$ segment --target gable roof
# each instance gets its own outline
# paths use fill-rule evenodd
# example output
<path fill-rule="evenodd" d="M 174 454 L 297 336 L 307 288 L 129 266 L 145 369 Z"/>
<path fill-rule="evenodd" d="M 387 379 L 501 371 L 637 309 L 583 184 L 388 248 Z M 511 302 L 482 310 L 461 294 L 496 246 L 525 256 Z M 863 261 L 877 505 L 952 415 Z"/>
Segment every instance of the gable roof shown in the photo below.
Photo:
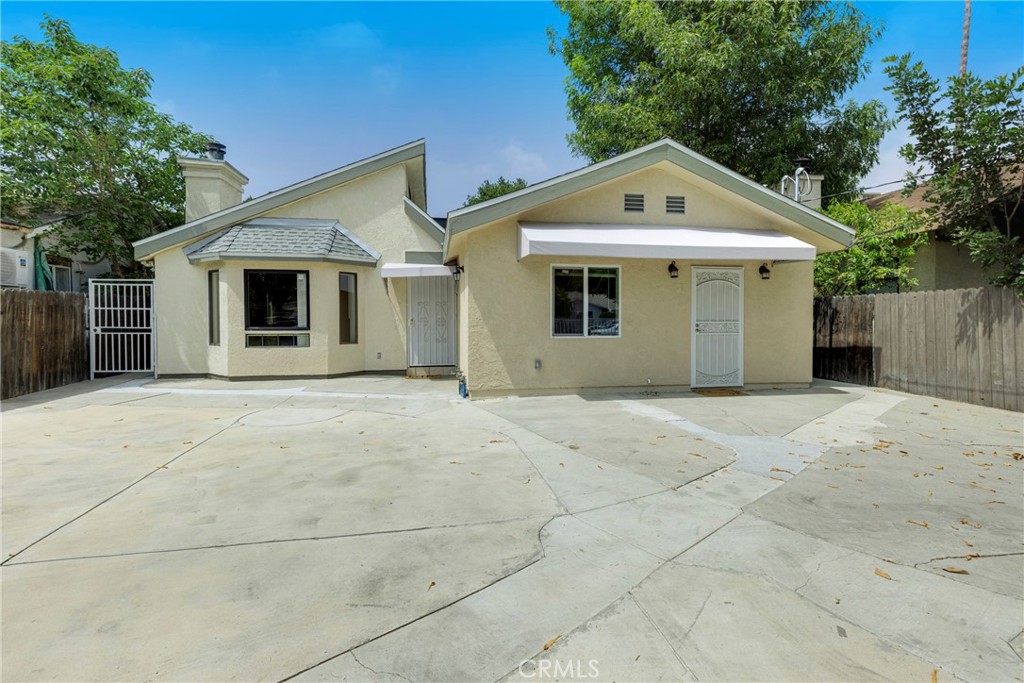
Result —
<path fill-rule="evenodd" d="M 666 138 L 604 161 L 536 184 L 510 194 L 449 212 L 445 246 L 445 254 L 451 236 L 500 219 L 505 218 L 648 167 L 662 161 L 668 161 L 789 220 L 846 247 L 854 242 L 854 230 L 709 159 L 670 139 Z"/>
<path fill-rule="evenodd" d="M 158 234 L 133 243 L 136 259 L 143 259 L 155 253 L 208 234 L 214 231 L 243 222 L 290 203 L 385 169 L 400 163 L 411 161 L 425 156 L 425 141 L 421 139 L 299 182 Z"/>
<path fill-rule="evenodd" d="M 407 197 L 404 197 L 404 206 L 406 215 L 422 229 L 440 244 L 442 244 L 444 239 L 445 229 L 437 220 L 431 217 L 416 204 Z"/>
<path fill-rule="evenodd" d="M 185 253 L 191 263 L 216 260 L 302 260 L 331 261 L 374 266 L 381 255 L 333 220 L 300 219 L 294 218 L 275 218 L 271 219 L 257 219 L 234 226 L 185 248 Z"/>

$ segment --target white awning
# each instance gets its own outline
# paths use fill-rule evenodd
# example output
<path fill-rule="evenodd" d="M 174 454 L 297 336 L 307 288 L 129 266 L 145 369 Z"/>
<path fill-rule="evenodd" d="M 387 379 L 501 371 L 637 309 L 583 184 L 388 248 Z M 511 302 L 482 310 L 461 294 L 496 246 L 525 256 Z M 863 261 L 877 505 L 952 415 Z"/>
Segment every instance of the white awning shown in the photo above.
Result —
<path fill-rule="evenodd" d="M 440 276 L 451 277 L 453 272 L 448 266 L 436 264 L 389 263 L 384 263 L 381 269 L 381 277 L 386 278 L 434 277 Z"/>
<path fill-rule="evenodd" d="M 519 226 L 519 259 L 534 255 L 586 257 L 648 258 L 702 260 L 746 260 L 809 261 L 816 257 L 816 248 L 812 245 L 777 231 L 618 224 L 610 225 L 598 224 L 540 223 L 521 222 Z"/>

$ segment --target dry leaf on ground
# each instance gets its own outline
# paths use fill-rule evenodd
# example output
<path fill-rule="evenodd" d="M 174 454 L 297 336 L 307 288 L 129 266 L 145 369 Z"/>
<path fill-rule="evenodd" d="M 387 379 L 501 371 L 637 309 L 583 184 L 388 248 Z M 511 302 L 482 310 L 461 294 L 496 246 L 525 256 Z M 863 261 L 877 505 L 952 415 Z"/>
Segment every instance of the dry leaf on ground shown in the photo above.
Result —
<path fill-rule="evenodd" d="M 432 580 L 428 586 L 427 592 L 428 591 L 435 586 L 436 586 L 436 582 Z"/>
<path fill-rule="evenodd" d="M 970 519 L 965 517 L 960 520 L 960 524 L 972 527 L 973 528 L 978 529 L 982 527 L 982 524 L 971 521 Z"/>
<path fill-rule="evenodd" d="M 887 580 L 892 580 L 892 576 L 883 570 L 876 568 L 874 571 L 875 574 Z"/>
<path fill-rule="evenodd" d="M 550 640 L 543 646 L 543 650 L 546 651 L 550 649 L 560 638 L 560 635 L 555 637 Z"/>
<path fill-rule="evenodd" d="M 910 524 L 917 525 L 925 528 L 929 528 L 929 526 L 928 522 L 924 521 L 925 522 L 920 522 L 912 520 L 907 520 L 907 523 Z"/>
<path fill-rule="evenodd" d="M 961 574 L 965 575 L 970 573 L 968 571 L 960 568 L 954 567 L 942 567 L 943 571 L 950 573 L 957 574 Z"/>

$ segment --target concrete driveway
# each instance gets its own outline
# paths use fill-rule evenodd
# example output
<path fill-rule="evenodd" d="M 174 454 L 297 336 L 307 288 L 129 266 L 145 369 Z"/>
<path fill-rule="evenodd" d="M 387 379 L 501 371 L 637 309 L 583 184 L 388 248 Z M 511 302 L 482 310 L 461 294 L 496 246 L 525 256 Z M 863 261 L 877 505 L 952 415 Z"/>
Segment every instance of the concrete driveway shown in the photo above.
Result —
<path fill-rule="evenodd" d="M 733 396 L 604 394 L 461 401 L 452 383 L 381 376 L 318 381 L 264 382 L 108 380 L 8 401 L 3 405 L 2 676 L 5 681 L 228 680 L 474 681 L 579 680 L 1021 680 L 1024 676 L 1024 464 L 1021 414 L 844 385 Z"/>

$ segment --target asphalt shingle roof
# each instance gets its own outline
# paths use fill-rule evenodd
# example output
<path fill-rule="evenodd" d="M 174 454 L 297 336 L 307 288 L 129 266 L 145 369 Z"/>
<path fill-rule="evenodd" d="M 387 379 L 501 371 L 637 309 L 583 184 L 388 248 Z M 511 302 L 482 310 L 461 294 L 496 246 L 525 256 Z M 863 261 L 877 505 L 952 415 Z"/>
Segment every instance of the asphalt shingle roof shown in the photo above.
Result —
<path fill-rule="evenodd" d="M 187 247 L 185 251 L 191 262 L 215 260 L 269 259 L 278 260 L 323 260 L 374 265 L 379 258 L 379 254 L 348 231 L 336 221 L 292 218 L 276 218 L 272 219 L 257 219 L 236 225 Z"/>

